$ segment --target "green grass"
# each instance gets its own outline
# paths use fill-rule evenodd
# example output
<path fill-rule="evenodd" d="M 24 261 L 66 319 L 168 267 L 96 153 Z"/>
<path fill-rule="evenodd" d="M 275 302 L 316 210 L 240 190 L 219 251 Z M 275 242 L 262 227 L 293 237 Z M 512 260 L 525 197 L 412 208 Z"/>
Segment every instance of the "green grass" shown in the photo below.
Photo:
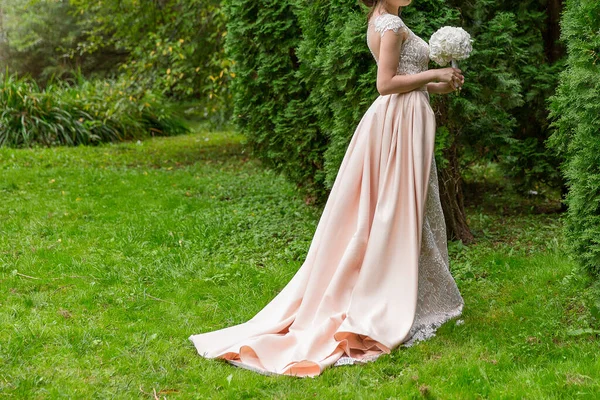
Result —
<path fill-rule="evenodd" d="M 278 293 L 300 266 L 309 247 L 321 211 L 305 204 L 295 187 L 251 158 L 241 136 L 226 132 L 197 134 L 101 147 L 0 150 L 0 398 L 155 398 L 226 398 L 429 398 L 452 399 L 501 398 L 597 398 L 600 394 L 600 348 L 597 335 L 576 330 L 595 327 L 588 281 L 575 272 L 575 266 L 564 254 L 558 214 L 531 214 L 529 203 L 519 209 L 518 200 L 487 181 L 485 195 L 469 203 L 469 219 L 478 241 L 469 247 L 450 243 L 452 269 L 466 302 L 462 325 L 451 322 L 442 327 L 435 338 L 408 349 L 399 349 L 371 364 L 328 369 L 318 378 L 267 377 L 198 356 L 188 336 L 247 321 Z"/>

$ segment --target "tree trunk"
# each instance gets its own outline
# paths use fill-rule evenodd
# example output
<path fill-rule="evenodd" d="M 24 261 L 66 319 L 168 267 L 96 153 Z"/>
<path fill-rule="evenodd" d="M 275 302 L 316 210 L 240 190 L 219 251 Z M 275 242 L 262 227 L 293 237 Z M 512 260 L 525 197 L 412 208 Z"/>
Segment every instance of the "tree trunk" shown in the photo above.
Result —
<path fill-rule="evenodd" d="M 438 127 L 447 127 L 451 133 L 450 136 L 451 143 L 447 148 L 443 149 L 443 157 L 447 162 L 445 168 L 441 169 L 438 168 L 438 175 L 440 194 L 440 199 L 444 215 L 448 239 L 451 240 L 460 240 L 465 244 L 469 244 L 473 242 L 474 238 L 468 226 L 464 206 L 463 182 L 460 170 L 458 147 L 458 143 L 460 135 L 460 129 L 453 129 L 450 122 L 449 117 L 450 110 L 449 103 L 448 97 L 436 100 L 433 105 L 436 116 L 436 122 Z"/>
<path fill-rule="evenodd" d="M 474 238 L 468 226 L 464 209 L 464 199 L 462 183 L 462 179 L 459 168 L 457 146 L 456 140 L 453 140 L 452 146 L 444 150 L 444 156 L 448 161 L 447 167 L 439 172 L 439 176 L 440 198 L 446 224 L 448 238 L 452 240 L 461 240 L 465 245 L 473 242 Z"/>
<path fill-rule="evenodd" d="M 5 66 L 5 60 L 9 57 L 5 54 L 7 45 L 6 43 L 7 39 L 6 34 L 4 28 L 4 9 L 3 2 L 4 1 L 0 0 L 0 68 L 3 70 Z"/>
<path fill-rule="evenodd" d="M 559 42 L 560 36 L 560 20 L 563 7 L 563 0 L 547 0 L 546 7 L 547 20 L 546 25 L 546 29 L 544 35 L 544 41 L 545 51 L 547 58 L 550 63 L 554 63 L 565 55 L 565 50 L 563 45 Z"/>

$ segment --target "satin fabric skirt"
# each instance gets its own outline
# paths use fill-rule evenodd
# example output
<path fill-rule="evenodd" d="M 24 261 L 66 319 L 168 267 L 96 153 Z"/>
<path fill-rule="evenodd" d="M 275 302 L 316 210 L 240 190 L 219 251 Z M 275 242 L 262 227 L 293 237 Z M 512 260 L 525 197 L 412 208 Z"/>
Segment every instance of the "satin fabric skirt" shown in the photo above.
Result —
<path fill-rule="evenodd" d="M 200 356 L 208 358 L 222 358 L 236 365 L 260 372 L 301 376 L 316 376 L 343 357 L 359 360 L 373 358 L 389 352 L 407 339 L 414 321 L 417 303 L 419 256 L 421 244 L 425 204 L 432 165 L 436 124 L 428 93 L 416 90 L 408 93 L 379 96 L 363 116 L 350 142 L 303 264 L 292 279 L 271 302 L 247 322 L 215 331 L 190 336 Z"/>

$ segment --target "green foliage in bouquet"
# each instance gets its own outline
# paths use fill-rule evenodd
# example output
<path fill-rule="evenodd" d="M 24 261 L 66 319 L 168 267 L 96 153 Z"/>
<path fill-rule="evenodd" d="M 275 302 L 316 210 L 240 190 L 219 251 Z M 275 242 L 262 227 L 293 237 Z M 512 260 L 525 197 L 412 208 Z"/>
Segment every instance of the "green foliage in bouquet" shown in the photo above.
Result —
<path fill-rule="evenodd" d="M 149 136 L 168 135 L 184 133 L 187 129 L 175 114 L 162 95 L 143 89 L 123 80 L 115 81 L 88 81 L 81 78 L 73 85 L 68 85 L 64 82 L 51 82 L 42 90 L 32 78 L 19 78 L 14 75 L 5 74 L 0 83 L 0 146 L 21 147 L 37 145 L 47 146 L 91 144 L 144 138 Z"/>
<path fill-rule="evenodd" d="M 600 18 L 600 3 L 593 0 L 568 0 L 561 24 L 562 28 L 562 39 L 568 48 L 567 67 L 560 75 L 560 83 L 556 95 L 551 98 L 551 114 L 557 129 L 547 142 L 560 156 L 565 158 L 562 168 L 570 190 L 566 198 L 568 209 L 565 227 L 566 237 L 574 256 L 585 269 L 595 275 L 600 277 L 600 79 Z"/>

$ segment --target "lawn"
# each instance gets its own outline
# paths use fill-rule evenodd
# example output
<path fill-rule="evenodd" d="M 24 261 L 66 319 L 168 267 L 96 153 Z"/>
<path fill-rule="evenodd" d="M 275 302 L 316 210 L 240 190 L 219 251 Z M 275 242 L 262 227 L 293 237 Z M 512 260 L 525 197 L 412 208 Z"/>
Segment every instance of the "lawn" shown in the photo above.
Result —
<path fill-rule="evenodd" d="M 331 368 L 316 378 L 268 377 L 197 355 L 188 336 L 247 321 L 277 294 L 303 262 L 321 211 L 305 203 L 299 190 L 251 157 L 242 137 L 230 132 L 197 132 L 190 135 L 99 147 L 0 150 L 0 398 L 148 399 L 231 398 L 353 399 L 358 398 L 426 398 L 457 399 L 498 398 L 559 399 L 600 398 L 600 350 L 589 282 L 576 271 L 576 265 L 565 256 L 560 214 L 544 214 L 553 203 L 535 198 L 519 199 L 504 186 L 493 168 L 481 170 L 469 185 L 479 187 L 478 197 L 468 197 L 468 216 L 478 242 L 466 247 L 455 241 L 450 244 L 451 266 L 466 303 L 461 324 L 447 322 L 433 339 L 413 347 L 398 349 L 368 365 Z"/>

